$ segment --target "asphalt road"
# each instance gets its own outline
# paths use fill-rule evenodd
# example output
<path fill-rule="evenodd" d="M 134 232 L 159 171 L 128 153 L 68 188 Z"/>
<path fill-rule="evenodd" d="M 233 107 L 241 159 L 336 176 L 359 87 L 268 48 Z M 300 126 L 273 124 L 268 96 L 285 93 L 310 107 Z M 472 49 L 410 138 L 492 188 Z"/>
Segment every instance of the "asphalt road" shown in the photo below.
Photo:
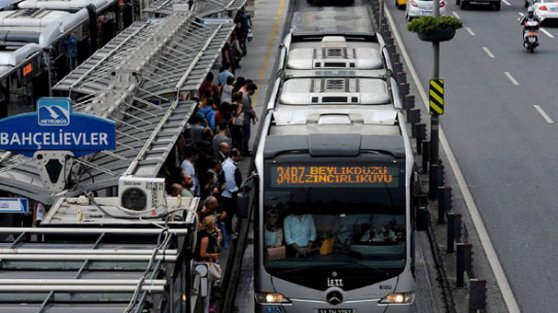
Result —
<path fill-rule="evenodd" d="M 558 194 L 555 189 L 558 184 L 558 124 L 558 103 L 556 99 L 556 58 L 558 54 L 558 27 L 547 24 L 539 34 L 541 45 L 534 54 L 528 53 L 521 45 L 521 27 L 517 20 L 523 10 L 522 1 L 502 2 L 502 11 L 494 11 L 481 7 L 463 11 L 452 1 L 448 7 L 448 14 L 457 13 L 465 25 L 451 42 L 441 43 L 440 78 L 445 79 L 445 94 L 446 112 L 441 119 L 442 127 L 464 175 L 522 312 L 536 313 L 557 312 L 558 299 L 555 295 L 558 288 L 557 250 Z M 427 87 L 432 73 L 432 48 L 430 43 L 420 41 L 416 35 L 405 30 L 404 11 L 397 10 L 392 2 L 388 4 L 423 86 Z"/>

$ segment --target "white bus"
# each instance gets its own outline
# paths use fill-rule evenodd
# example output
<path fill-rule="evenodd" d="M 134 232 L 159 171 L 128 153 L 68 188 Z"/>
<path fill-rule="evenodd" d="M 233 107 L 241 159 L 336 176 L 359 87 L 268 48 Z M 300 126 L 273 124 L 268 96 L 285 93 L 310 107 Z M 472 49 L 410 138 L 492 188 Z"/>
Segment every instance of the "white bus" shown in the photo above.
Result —
<path fill-rule="evenodd" d="M 403 116 L 395 110 L 379 110 L 375 113 L 361 110 L 347 110 L 339 114 L 333 110 L 317 110 L 309 108 L 298 112 L 298 120 L 292 121 L 290 113 L 270 111 L 264 123 L 265 135 L 261 139 L 255 161 L 259 177 L 257 213 L 255 219 L 255 290 L 256 312 L 303 312 L 336 313 L 371 312 L 412 312 L 414 304 L 413 249 L 414 233 L 410 203 L 412 183 L 413 155 L 405 130 L 399 124 Z M 287 218 L 292 220 L 293 216 L 312 217 L 314 230 L 301 234 L 287 226 Z M 312 244 L 307 247 L 296 247 L 297 237 L 307 235 Z M 271 233 L 276 230 L 282 230 L 281 240 Z M 304 254 L 298 248 L 306 249 Z"/>
<path fill-rule="evenodd" d="M 317 313 L 398 312 L 413 312 L 415 307 L 414 252 L 414 219 L 411 208 L 414 159 L 402 112 L 398 91 L 393 79 L 384 68 L 364 71 L 339 69 L 338 70 L 292 70 L 277 81 L 262 128 L 255 161 L 258 179 L 255 221 L 255 277 L 254 286 L 256 312 L 313 312 Z"/>

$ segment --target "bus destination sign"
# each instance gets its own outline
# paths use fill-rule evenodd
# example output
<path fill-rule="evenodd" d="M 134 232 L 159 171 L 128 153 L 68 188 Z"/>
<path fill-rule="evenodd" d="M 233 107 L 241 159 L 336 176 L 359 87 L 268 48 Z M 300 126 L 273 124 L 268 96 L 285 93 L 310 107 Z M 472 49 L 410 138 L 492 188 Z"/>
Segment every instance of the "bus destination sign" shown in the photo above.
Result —
<path fill-rule="evenodd" d="M 302 187 L 359 187 L 378 188 L 395 187 L 399 185 L 399 168 L 394 166 L 374 165 L 307 165 L 303 166 L 289 165 L 275 165 L 271 167 L 271 187 L 275 188 Z"/>

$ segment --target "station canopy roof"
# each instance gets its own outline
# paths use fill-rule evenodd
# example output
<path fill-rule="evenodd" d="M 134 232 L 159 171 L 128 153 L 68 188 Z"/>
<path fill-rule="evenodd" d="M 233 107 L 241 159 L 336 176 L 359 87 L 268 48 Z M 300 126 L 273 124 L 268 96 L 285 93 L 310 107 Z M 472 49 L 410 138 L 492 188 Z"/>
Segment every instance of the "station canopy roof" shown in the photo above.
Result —
<path fill-rule="evenodd" d="M 247 0 L 194 0 L 192 10 L 197 17 L 205 17 L 224 12 L 236 12 L 246 4 Z M 177 6 L 187 5 L 189 1 L 187 0 L 156 0 L 148 7 L 143 11 L 148 13 L 164 15 L 171 15 L 175 7 Z"/>
<path fill-rule="evenodd" d="M 133 24 L 59 82 L 53 89 L 67 93 L 71 98 L 76 91 L 81 97 L 74 101 L 73 111 L 95 115 L 115 120 L 117 127 L 117 142 L 115 151 L 104 151 L 75 160 L 71 183 L 63 193 L 55 193 L 48 190 L 33 159 L 8 152 L 0 152 L 0 189 L 50 205 L 58 195 L 70 196 L 96 190 L 118 186 L 118 178 L 125 175 L 156 177 L 179 137 L 188 119 L 195 109 L 196 102 L 188 99 L 187 95 L 196 92 L 217 59 L 224 44 L 234 28 L 233 24 L 203 25 L 190 12 L 176 12 L 166 18 L 155 21 Z"/>
<path fill-rule="evenodd" d="M 149 307 L 160 305 L 164 297 L 169 297 L 169 287 L 174 283 L 166 273 L 172 273 L 180 266 L 178 260 L 186 252 L 178 244 L 188 233 L 178 229 L 165 229 L 147 225 L 141 228 L 4 228 L 0 229 L 0 251 L 2 270 L 0 274 L 0 312 L 20 313 L 41 312 L 66 313 L 99 313 L 144 312 Z M 25 239 L 26 234 L 45 237 L 45 242 L 32 242 Z"/>

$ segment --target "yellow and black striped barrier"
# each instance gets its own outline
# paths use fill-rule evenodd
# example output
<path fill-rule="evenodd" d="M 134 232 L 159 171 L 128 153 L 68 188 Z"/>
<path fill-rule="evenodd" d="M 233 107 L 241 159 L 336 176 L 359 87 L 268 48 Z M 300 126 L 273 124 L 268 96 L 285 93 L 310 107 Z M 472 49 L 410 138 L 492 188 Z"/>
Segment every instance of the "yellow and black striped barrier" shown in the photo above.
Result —
<path fill-rule="evenodd" d="M 431 79 L 429 85 L 429 101 L 430 111 L 431 115 L 442 115 L 444 111 L 444 79 Z"/>

